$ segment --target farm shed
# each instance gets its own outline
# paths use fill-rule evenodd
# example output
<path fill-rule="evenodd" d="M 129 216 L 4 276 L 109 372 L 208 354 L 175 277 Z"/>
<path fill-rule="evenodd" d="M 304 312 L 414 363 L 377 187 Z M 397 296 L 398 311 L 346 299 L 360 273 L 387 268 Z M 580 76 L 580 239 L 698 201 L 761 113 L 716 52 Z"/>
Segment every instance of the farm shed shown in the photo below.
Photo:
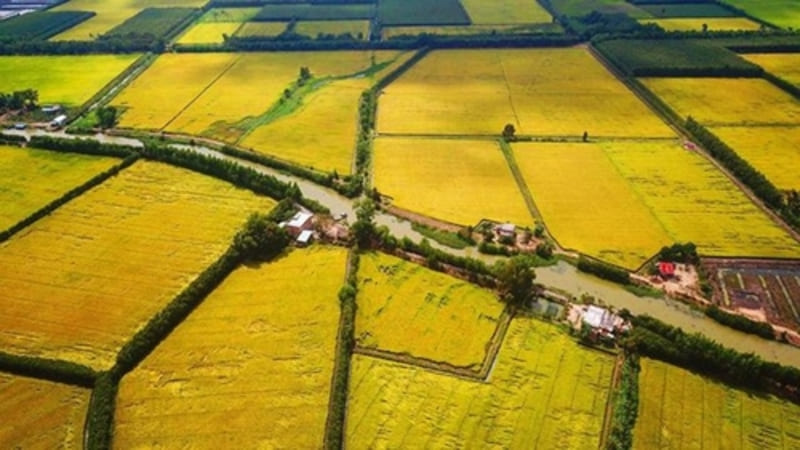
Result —
<path fill-rule="evenodd" d="M 311 242 L 313 238 L 313 232 L 310 230 L 303 230 L 299 235 L 296 240 L 298 246 L 303 247 L 308 246 Z"/>
<path fill-rule="evenodd" d="M 593 329 L 609 333 L 613 332 L 615 324 L 615 316 L 609 311 L 607 309 L 591 305 L 586 310 L 583 315 L 583 323 L 587 324 Z"/>
<path fill-rule="evenodd" d="M 312 227 L 312 223 L 313 215 L 309 212 L 303 211 L 299 211 L 293 216 L 289 222 L 285 223 L 285 227 L 291 236 L 298 237 L 303 231 L 310 230 Z"/>
<path fill-rule="evenodd" d="M 495 227 L 496 233 L 501 237 L 505 237 L 516 238 L 516 226 L 512 223 L 504 223 L 506 224 L 501 224 Z"/>

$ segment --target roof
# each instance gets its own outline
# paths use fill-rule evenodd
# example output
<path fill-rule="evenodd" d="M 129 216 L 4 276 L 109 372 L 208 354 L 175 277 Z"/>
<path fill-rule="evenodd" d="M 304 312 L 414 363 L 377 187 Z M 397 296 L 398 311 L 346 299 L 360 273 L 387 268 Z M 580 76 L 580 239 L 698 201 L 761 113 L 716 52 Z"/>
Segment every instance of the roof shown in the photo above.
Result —
<path fill-rule="evenodd" d="M 512 223 L 504 223 L 506 224 L 501 224 L 496 227 L 499 231 L 511 233 L 515 232 L 516 228 L 516 226 Z"/>
<path fill-rule="evenodd" d="M 62 122 L 67 120 L 67 116 L 62 114 L 58 116 L 53 119 L 53 122 Z"/>
<path fill-rule="evenodd" d="M 291 228 L 299 228 L 305 225 L 313 216 L 313 214 L 306 212 L 301 211 L 296 213 L 288 223 L 287 226 Z"/>
<path fill-rule="evenodd" d="M 676 267 L 675 263 L 669 262 L 659 262 L 658 265 L 659 272 L 663 275 L 674 275 Z"/>
<path fill-rule="evenodd" d="M 311 239 L 313 235 L 312 231 L 308 230 L 303 230 L 299 235 L 297 239 L 298 244 L 299 243 L 304 243 L 302 244 L 308 243 Z"/>
<path fill-rule="evenodd" d="M 609 311 L 603 308 L 591 305 L 583 315 L 583 322 L 594 328 L 613 328 L 613 318 Z"/>

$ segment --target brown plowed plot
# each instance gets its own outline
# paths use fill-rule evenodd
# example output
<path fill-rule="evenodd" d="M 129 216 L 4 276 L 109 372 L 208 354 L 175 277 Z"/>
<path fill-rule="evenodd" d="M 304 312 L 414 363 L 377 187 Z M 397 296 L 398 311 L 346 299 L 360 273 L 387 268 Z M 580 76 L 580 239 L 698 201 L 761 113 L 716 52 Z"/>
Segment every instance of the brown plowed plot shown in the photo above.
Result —
<path fill-rule="evenodd" d="M 777 317 L 775 317 L 775 322 L 791 327 L 796 325 L 798 319 L 790 305 L 790 300 L 786 297 L 786 293 L 781 284 L 780 277 L 773 275 L 762 276 L 766 289 L 771 297 L 772 305 L 776 309 L 775 313 Z"/>
<path fill-rule="evenodd" d="M 796 311 L 800 312 L 800 274 L 796 274 L 792 275 L 787 275 L 781 276 L 781 280 L 787 291 L 791 300 L 790 300 Z"/>
<path fill-rule="evenodd" d="M 65 448 L 81 448 L 83 439 L 83 427 L 88 407 L 90 391 L 77 387 L 0 373 L 0 449 L 21 449 L 38 448 L 42 449 Z"/>
<path fill-rule="evenodd" d="M 226 250 L 232 237 L 253 211 L 269 211 L 276 202 L 212 178 L 158 163 L 140 162 L 125 170 L 121 174 L 84 194 L 0 245 L 0 348 L 8 352 L 68 360 L 99 368 L 107 368 L 124 342 Z"/>

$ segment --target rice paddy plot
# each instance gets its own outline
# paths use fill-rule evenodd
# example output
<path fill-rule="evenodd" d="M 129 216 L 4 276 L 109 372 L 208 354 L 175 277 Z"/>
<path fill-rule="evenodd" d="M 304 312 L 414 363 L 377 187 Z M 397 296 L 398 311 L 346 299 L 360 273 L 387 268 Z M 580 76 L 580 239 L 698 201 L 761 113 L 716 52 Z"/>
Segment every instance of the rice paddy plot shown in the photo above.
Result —
<path fill-rule="evenodd" d="M 800 53 L 766 53 L 762 54 L 742 54 L 741 56 L 749 61 L 758 65 L 774 75 L 800 87 Z"/>
<path fill-rule="evenodd" d="M 751 15 L 783 28 L 795 28 L 800 27 L 800 3 L 794 0 L 725 0 L 725 2 L 735 7 L 743 10 Z"/>
<path fill-rule="evenodd" d="M 595 11 L 605 14 L 626 14 L 634 18 L 650 17 L 649 13 L 633 4 L 622 0 L 550 0 L 553 7 L 560 15 L 574 16 L 580 17 Z"/>
<path fill-rule="evenodd" d="M 698 3 L 675 3 L 665 2 L 663 3 L 644 3 L 636 5 L 638 8 L 645 11 L 656 18 L 711 18 L 734 17 L 737 15 L 722 5 L 710 2 Z"/>
<path fill-rule="evenodd" d="M 489 344 L 500 320 L 503 305 L 492 292 L 413 263 L 381 253 L 368 253 L 361 255 L 358 276 L 359 281 L 357 298 L 356 335 L 357 345 L 425 359 L 478 370 L 484 362 Z"/>
<path fill-rule="evenodd" d="M 381 0 L 378 4 L 378 19 L 382 25 L 390 26 L 403 25 L 470 25 L 470 18 L 459 0 L 440 0 L 433 2 L 426 0 Z"/>
<path fill-rule="evenodd" d="M 673 137 L 672 131 L 631 92 L 608 72 L 587 50 L 578 47 L 564 49 L 473 50 L 434 51 L 386 88 L 379 99 L 378 128 L 381 133 L 468 135 L 499 135 L 506 124 L 514 124 L 518 134 L 534 135 L 579 136 L 586 132 L 593 136 Z"/>
<path fill-rule="evenodd" d="M 199 22 L 210 23 L 243 23 L 252 19 L 259 12 L 260 8 L 255 7 L 245 8 L 213 8 L 204 13 L 199 20 Z"/>
<path fill-rule="evenodd" d="M 382 194 L 392 197 L 393 205 L 438 219 L 466 226 L 477 225 L 483 218 L 501 222 L 512 222 L 520 226 L 532 226 L 533 220 L 528 211 L 498 144 L 489 140 L 427 139 L 381 137 L 375 140 L 373 185 Z"/>
<path fill-rule="evenodd" d="M 233 36 L 242 25 L 242 24 L 234 22 L 198 22 L 186 31 L 177 41 L 178 44 L 215 44 L 224 42 L 224 36 Z"/>
<path fill-rule="evenodd" d="M 707 31 L 752 31 L 761 29 L 761 24 L 743 17 L 701 18 L 682 18 L 670 18 L 648 19 L 640 20 L 645 24 L 654 24 L 660 27 L 666 31 L 694 31 L 698 32 Z"/>
<path fill-rule="evenodd" d="M 331 35 L 336 36 L 348 34 L 357 39 L 369 39 L 370 22 L 365 20 L 335 21 L 324 20 L 326 21 L 303 21 L 297 22 L 294 32 L 298 34 L 316 38 L 320 35 Z"/>
<path fill-rule="evenodd" d="M 92 11 L 97 14 L 81 24 L 55 36 L 52 40 L 62 41 L 77 40 L 92 40 L 109 31 L 126 20 L 134 16 L 143 9 L 157 7 L 202 7 L 207 0 L 71 0 L 51 9 L 55 11 Z"/>
<path fill-rule="evenodd" d="M 642 201 L 662 225 L 674 242 L 692 242 L 697 245 L 699 253 L 706 256 L 776 257 L 793 258 L 800 254 L 800 244 L 748 199 L 743 192 L 718 169 L 706 159 L 698 154 L 684 149 L 675 142 L 623 142 L 608 144 L 603 148 L 619 173 L 631 186 Z"/>
<path fill-rule="evenodd" d="M 621 177 L 601 146 L 593 144 L 575 143 L 514 143 L 514 154 L 524 178 L 549 231 L 562 247 L 573 249 L 608 262 L 634 270 L 650 258 L 663 246 L 672 244 L 672 240 L 662 226 L 628 183 Z"/>
<path fill-rule="evenodd" d="M 800 127 L 771 127 L 714 127 L 710 130 L 744 159 L 761 172 L 780 190 L 800 190 L 800 137 Z"/>
<path fill-rule="evenodd" d="M 84 428 L 90 395 L 89 390 L 67 385 L 18 376 L 0 373 L 0 417 L 4 418 L 0 431 L 0 447 L 9 449 L 34 448 L 82 448 Z"/>
<path fill-rule="evenodd" d="M 481 0 L 462 0 L 462 3 L 468 14 L 473 24 L 512 24 L 535 23 L 545 23 L 553 21 L 550 15 L 538 2 L 526 0 L 499 0 L 488 2 Z"/>
<path fill-rule="evenodd" d="M 756 78 L 642 78 L 644 84 L 682 117 L 690 116 L 705 126 L 740 125 L 800 125 L 800 101 L 765 80 Z"/>
<path fill-rule="evenodd" d="M 343 282 L 347 251 L 334 247 L 312 247 L 293 251 L 269 263 L 238 268 L 133 371 L 122 379 L 116 406 L 114 438 L 115 448 L 320 448 L 323 444 L 339 318 L 337 293 Z"/>
<path fill-rule="evenodd" d="M 486 34 L 496 34 L 501 33 L 505 34 L 542 33 L 562 33 L 563 29 L 560 25 L 553 23 L 538 23 L 536 24 L 500 25 L 456 25 L 434 26 L 404 26 L 382 27 L 381 31 L 383 39 L 389 39 L 400 36 L 415 36 L 425 34 L 440 35 L 451 36 Z"/>
<path fill-rule="evenodd" d="M 598 448 L 614 361 L 611 356 L 580 346 L 567 335 L 554 326 L 529 319 L 518 318 L 513 320 L 488 382 L 475 382 L 430 372 L 416 367 L 355 355 L 352 361 L 345 447 L 352 449 L 389 448 L 593 448 Z"/>
<path fill-rule="evenodd" d="M 118 162 L 117 159 L 31 149 L 25 149 L 0 146 L 0 212 L 0 231 L 6 230 L 71 190 L 86 182 L 96 175 L 110 168 Z"/>
<path fill-rule="evenodd" d="M 639 379 L 639 409 L 635 428 L 633 432 L 633 449 L 667 448 L 784 449 L 800 447 L 800 406 L 768 395 L 753 394 L 733 388 L 678 367 L 654 360 L 642 358 Z"/>
<path fill-rule="evenodd" d="M 96 369 L 107 369 L 114 361 L 119 348 L 139 329 L 226 250 L 235 234 L 253 211 L 268 212 L 276 201 L 237 188 L 224 182 L 170 166 L 149 162 L 139 162 L 60 208 L 0 245 L 0 347 L 10 353 L 59 359 L 85 364 Z"/>
<path fill-rule="evenodd" d="M 69 107 L 77 107 L 87 102 L 90 98 L 124 71 L 139 57 L 135 54 L 116 55 L 42 56 L 0 56 L 0 92 L 8 93 L 19 90 L 34 89 L 38 91 L 40 104 L 56 103 Z"/>

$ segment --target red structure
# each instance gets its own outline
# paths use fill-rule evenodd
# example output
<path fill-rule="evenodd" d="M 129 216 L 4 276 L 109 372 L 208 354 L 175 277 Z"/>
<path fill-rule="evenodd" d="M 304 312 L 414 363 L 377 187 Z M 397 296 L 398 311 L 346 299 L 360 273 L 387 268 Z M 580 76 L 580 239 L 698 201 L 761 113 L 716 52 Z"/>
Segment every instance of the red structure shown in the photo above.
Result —
<path fill-rule="evenodd" d="M 658 265 L 659 274 L 665 279 L 674 277 L 676 267 L 675 263 L 669 262 L 659 262 Z"/>

